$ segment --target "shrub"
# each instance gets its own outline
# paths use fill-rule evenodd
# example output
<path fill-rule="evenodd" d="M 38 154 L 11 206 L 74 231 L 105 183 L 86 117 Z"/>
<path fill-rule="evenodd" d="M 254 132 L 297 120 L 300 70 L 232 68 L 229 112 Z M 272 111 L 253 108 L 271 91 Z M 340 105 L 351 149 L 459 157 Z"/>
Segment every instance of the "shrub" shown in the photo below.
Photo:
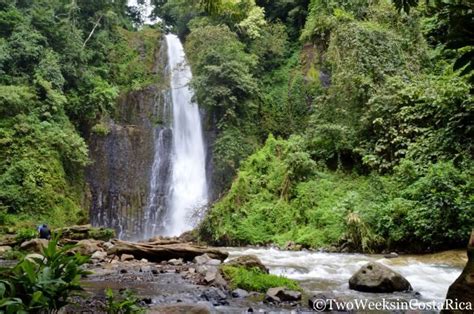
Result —
<path fill-rule="evenodd" d="M 106 136 L 110 133 L 110 129 L 108 125 L 105 123 L 101 122 L 96 124 L 91 128 L 91 132 L 101 136 Z"/>
<path fill-rule="evenodd" d="M 37 234 L 36 230 L 29 228 L 25 228 L 18 230 L 16 234 L 15 239 L 16 240 L 19 242 L 23 242 L 34 238 L 38 235 Z"/>
<path fill-rule="evenodd" d="M 127 289 L 120 292 L 119 296 L 115 295 L 112 289 L 107 288 L 105 292 L 106 296 L 106 309 L 105 309 L 108 314 L 118 314 L 116 313 L 125 314 L 136 314 L 143 313 L 146 311 L 139 304 L 139 300 L 133 293 L 133 292 Z"/>
<path fill-rule="evenodd" d="M 417 245 L 433 250 L 445 249 L 463 246 L 474 224 L 474 202 L 472 198 L 474 194 L 474 184 L 472 175 L 469 171 L 463 172 L 455 168 L 451 162 L 441 162 L 430 166 L 426 174 L 402 190 L 400 197 L 406 200 L 408 207 L 400 213 L 403 218 L 400 225 L 393 230 L 402 230 L 403 235 L 401 242 L 407 242 L 417 239 Z"/>
<path fill-rule="evenodd" d="M 68 255 L 68 251 L 74 246 L 66 246 L 60 249 L 57 249 L 58 239 L 57 237 L 49 242 L 48 246 L 43 249 L 43 258 L 25 259 L 21 260 L 16 266 L 11 269 L 3 269 L 0 273 L 0 310 L 9 313 L 29 312 L 56 311 L 68 304 L 68 298 L 74 293 L 81 290 L 80 282 L 80 278 L 88 273 L 79 267 L 88 261 L 89 257 L 83 256 L 78 253 L 74 255 Z"/>

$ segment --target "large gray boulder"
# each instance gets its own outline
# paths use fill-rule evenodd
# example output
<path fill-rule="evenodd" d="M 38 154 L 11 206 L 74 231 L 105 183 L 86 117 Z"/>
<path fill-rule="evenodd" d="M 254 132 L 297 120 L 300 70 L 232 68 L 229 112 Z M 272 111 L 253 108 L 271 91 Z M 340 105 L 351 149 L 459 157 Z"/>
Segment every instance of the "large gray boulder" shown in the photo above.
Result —
<path fill-rule="evenodd" d="M 446 299 L 449 300 L 457 300 L 458 302 L 462 302 L 466 304 L 471 304 L 472 307 L 474 307 L 474 229 L 471 234 L 470 240 L 468 246 L 467 253 L 468 257 L 468 261 L 462 273 L 450 287 L 447 294 Z M 448 313 L 453 311 L 446 310 L 445 313 Z"/>
<path fill-rule="evenodd" d="M 394 271 L 388 267 L 376 262 L 371 262 L 365 265 L 350 278 L 349 283 L 349 288 L 355 290 L 364 292 L 385 293 L 400 291 L 411 291 L 412 289 L 411 284 L 400 274 Z"/>

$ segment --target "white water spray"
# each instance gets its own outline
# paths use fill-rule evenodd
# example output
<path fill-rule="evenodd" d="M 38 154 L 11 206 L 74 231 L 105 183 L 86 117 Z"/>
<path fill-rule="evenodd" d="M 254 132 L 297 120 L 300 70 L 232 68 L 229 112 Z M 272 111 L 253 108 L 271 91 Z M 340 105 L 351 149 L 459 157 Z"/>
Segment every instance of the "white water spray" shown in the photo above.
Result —
<path fill-rule="evenodd" d="M 189 85 L 192 76 L 190 68 L 186 61 L 183 47 L 178 37 L 169 33 L 166 37 L 168 49 L 168 62 L 171 74 L 171 92 L 173 108 L 173 153 L 171 157 L 172 168 L 169 199 L 169 205 L 165 235 L 178 235 L 193 228 L 197 222 L 193 215 L 208 202 L 208 189 L 206 177 L 205 162 L 206 158 L 200 114 L 197 104 L 192 101 L 193 93 Z"/>

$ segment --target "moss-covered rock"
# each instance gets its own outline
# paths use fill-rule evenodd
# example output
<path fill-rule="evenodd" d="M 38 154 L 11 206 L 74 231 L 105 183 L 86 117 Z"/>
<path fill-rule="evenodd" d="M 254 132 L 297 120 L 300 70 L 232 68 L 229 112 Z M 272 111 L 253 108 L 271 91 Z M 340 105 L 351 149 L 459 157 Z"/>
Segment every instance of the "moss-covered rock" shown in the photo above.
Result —
<path fill-rule="evenodd" d="M 261 272 L 267 274 L 269 273 L 268 269 L 267 269 L 256 255 L 243 255 L 229 261 L 225 265 L 237 267 L 244 268 L 248 270 L 257 269 Z"/>
<path fill-rule="evenodd" d="M 280 287 L 285 287 L 291 290 L 301 290 L 301 288 L 297 282 L 291 279 L 275 275 L 268 274 L 263 272 L 257 268 L 248 269 L 243 267 L 225 265 L 221 265 L 221 270 L 225 279 L 229 282 L 231 289 L 235 289 L 240 288 L 249 291 L 266 292 L 269 288 Z"/>
<path fill-rule="evenodd" d="M 93 227 L 90 225 L 83 225 L 79 226 L 73 226 L 57 229 L 52 232 L 56 234 L 58 233 L 61 234 L 61 238 L 73 240 L 78 240 L 91 239 L 98 240 L 107 241 L 115 237 L 115 233 L 114 229 L 109 228 L 97 227 Z"/>

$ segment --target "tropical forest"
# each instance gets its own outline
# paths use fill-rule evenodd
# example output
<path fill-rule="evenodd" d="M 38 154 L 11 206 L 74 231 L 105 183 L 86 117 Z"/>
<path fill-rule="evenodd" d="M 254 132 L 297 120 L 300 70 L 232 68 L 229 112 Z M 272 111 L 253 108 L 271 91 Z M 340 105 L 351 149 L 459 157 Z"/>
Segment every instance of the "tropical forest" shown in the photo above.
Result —
<path fill-rule="evenodd" d="M 457 313 L 474 311 L 474 5 L 473 0 L 0 0 L 0 313 L 303 313 L 318 312 Z"/>

